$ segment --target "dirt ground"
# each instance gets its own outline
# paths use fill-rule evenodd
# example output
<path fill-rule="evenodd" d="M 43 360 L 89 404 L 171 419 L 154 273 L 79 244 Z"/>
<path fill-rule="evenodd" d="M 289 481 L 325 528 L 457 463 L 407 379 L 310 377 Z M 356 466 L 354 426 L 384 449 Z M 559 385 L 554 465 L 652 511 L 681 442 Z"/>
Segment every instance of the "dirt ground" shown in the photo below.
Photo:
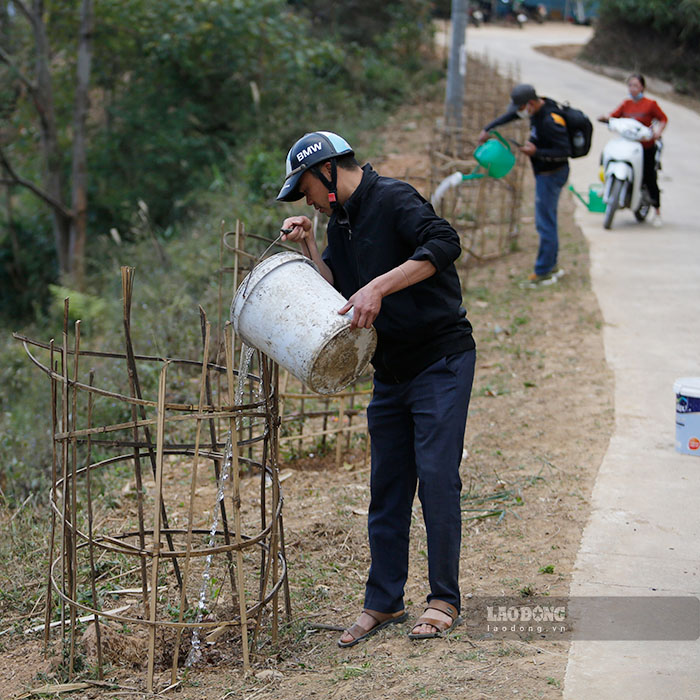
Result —
<path fill-rule="evenodd" d="M 560 265 L 568 272 L 556 285 L 534 290 L 521 288 L 535 255 L 537 241 L 532 214 L 532 177 L 528 171 L 519 250 L 486 266 L 463 269 L 465 300 L 478 348 L 477 370 L 467 427 L 462 473 L 465 511 L 461 568 L 462 596 L 566 596 L 582 530 L 588 517 L 591 488 L 613 428 L 613 379 L 604 359 L 601 316 L 590 286 L 587 245 L 573 219 L 573 201 L 567 192 L 562 198 L 560 213 Z M 283 483 L 285 530 L 294 621 L 283 628 L 277 645 L 267 642 L 254 657 L 252 671 L 244 677 L 235 639 L 212 666 L 188 670 L 166 695 L 186 699 L 229 698 L 292 700 L 311 698 L 426 699 L 561 698 L 568 648 L 567 641 L 502 641 L 471 637 L 459 626 L 448 638 L 413 643 L 406 637 L 411 622 L 387 628 L 353 649 L 339 649 L 335 643 L 340 632 L 314 628 L 313 624 L 350 625 L 361 610 L 368 559 L 365 516 L 369 498 L 368 471 L 358 454 L 338 469 L 317 458 L 281 466 L 293 472 Z M 432 126 L 443 105 L 439 102 L 409 106 L 388 123 L 382 136 L 384 157 L 372 162 L 381 173 L 412 179 L 423 189 Z M 40 638 L 6 638 L 0 662 L 0 698 L 14 699 L 50 681 L 57 661 L 42 658 Z M 61 697 L 137 698 L 145 695 L 145 671 L 114 659 L 106 674 L 110 689 L 98 686 L 65 693 Z M 416 501 L 411 542 L 411 569 L 405 594 L 411 619 L 421 614 L 426 594 L 425 534 L 419 505 Z M 156 679 L 159 689 L 170 685 L 166 671 Z"/>

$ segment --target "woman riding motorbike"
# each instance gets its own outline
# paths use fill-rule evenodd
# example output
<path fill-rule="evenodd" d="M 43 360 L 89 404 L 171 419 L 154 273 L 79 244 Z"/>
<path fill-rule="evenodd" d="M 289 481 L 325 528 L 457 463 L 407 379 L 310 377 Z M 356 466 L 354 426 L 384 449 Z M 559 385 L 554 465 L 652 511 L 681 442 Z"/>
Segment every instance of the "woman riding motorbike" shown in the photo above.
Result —
<path fill-rule="evenodd" d="M 641 74 L 631 74 L 626 81 L 629 92 L 629 97 L 620 104 L 613 112 L 598 117 L 598 121 L 606 123 L 612 118 L 619 118 L 623 117 L 632 118 L 651 128 L 654 134 L 651 140 L 642 142 L 644 158 L 643 173 L 643 183 L 646 187 L 656 214 L 654 221 L 655 226 L 661 226 L 660 201 L 660 194 L 657 181 L 656 166 L 656 159 L 657 151 L 660 147 L 659 139 L 668 121 L 667 117 L 656 101 L 644 96 L 645 80 Z"/>

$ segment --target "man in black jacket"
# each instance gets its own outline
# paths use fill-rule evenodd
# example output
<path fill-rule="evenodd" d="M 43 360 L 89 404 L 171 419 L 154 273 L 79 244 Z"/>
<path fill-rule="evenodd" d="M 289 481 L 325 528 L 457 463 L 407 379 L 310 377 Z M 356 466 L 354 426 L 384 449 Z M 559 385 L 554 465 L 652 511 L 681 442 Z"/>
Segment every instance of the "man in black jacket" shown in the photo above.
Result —
<path fill-rule="evenodd" d="M 519 118 L 530 118 L 531 133 L 528 142 L 520 147 L 521 152 L 530 157 L 535 177 L 535 223 L 540 242 L 533 273 L 528 278 L 529 287 L 555 283 L 565 272 L 558 267 L 558 234 L 557 211 L 560 193 L 568 178 L 569 172 L 568 158 L 570 154 L 570 146 L 565 119 L 560 113 L 556 102 L 548 98 L 540 98 L 531 84 L 521 84 L 514 87 L 511 93 L 511 102 L 506 112 L 487 124 L 479 135 L 479 143 L 488 140 L 490 130 Z"/>
<path fill-rule="evenodd" d="M 459 469 L 475 361 L 475 344 L 462 302 L 460 283 L 454 263 L 461 251 L 458 234 L 413 187 L 404 182 L 380 176 L 367 164 L 361 169 L 348 142 L 333 132 L 312 132 L 295 143 L 287 157 L 287 177 L 277 200 L 294 201 L 305 197 L 307 204 L 328 215 L 328 247 L 320 255 L 313 234 L 308 216 L 289 216 L 282 225 L 286 240 L 298 241 L 327 281 L 335 286 L 348 300 L 338 313 L 352 313 L 352 327 L 375 327 L 379 341 L 372 362 L 375 369 L 373 397 L 367 411 L 372 450 L 371 495 L 368 523 L 371 563 L 365 594 L 365 607 L 359 618 L 337 641 L 341 647 L 351 646 L 387 625 L 406 620 L 403 597 L 408 570 L 409 531 L 413 501 L 417 484 L 427 532 L 430 589 L 424 614 L 413 626 L 408 636 L 416 640 L 441 636 L 460 619 L 459 567 L 461 526 Z"/>

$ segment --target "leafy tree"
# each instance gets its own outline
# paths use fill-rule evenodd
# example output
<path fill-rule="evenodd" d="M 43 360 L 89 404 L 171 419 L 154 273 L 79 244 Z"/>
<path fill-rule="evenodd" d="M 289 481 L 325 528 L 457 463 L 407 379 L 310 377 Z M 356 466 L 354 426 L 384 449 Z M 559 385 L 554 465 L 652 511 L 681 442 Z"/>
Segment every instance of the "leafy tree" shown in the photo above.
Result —
<path fill-rule="evenodd" d="M 70 204 L 66 202 L 66 190 L 64 164 L 65 158 L 59 138 L 59 122 L 54 97 L 54 86 L 51 71 L 52 56 L 48 36 L 43 0 L 33 0 L 31 6 L 23 0 L 13 0 L 13 4 L 31 27 L 34 47 L 34 64 L 33 75 L 28 72 L 28 66 L 18 65 L 11 54 L 0 46 L 0 59 L 5 63 L 14 79 L 14 91 L 24 91 L 35 108 L 37 128 L 40 139 L 44 181 L 40 184 L 16 171 L 12 161 L 12 150 L 0 142 L 0 162 L 11 184 L 15 184 L 25 188 L 49 206 L 52 214 L 55 245 L 60 271 L 66 275 L 74 274 L 79 284 L 82 279 L 87 216 L 87 159 L 85 127 L 86 123 L 91 62 L 93 13 L 92 0 L 82 0 L 80 8 L 75 78 L 74 105 L 72 124 L 72 167 Z"/>
<path fill-rule="evenodd" d="M 313 19 L 317 4 L 263 0 L 99 0 L 90 26 L 92 0 L 81 0 L 81 6 L 66 0 L 19 0 L 11 5 L 20 9 L 8 14 L 9 0 L 0 4 L 0 77 L 0 175 L 11 189 L 4 215 L 8 231 L 2 244 L 9 267 L 0 271 L 0 290 L 15 293 L 24 283 L 43 284 L 20 233 L 37 226 L 32 239 L 42 238 L 52 226 L 59 274 L 79 280 L 103 264 L 94 240 L 112 231 L 122 240 L 138 239 L 144 211 L 155 234 L 163 235 L 188 214 L 213 182 L 245 183 L 261 189 L 263 200 L 275 194 L 270 184 L 283 170 L 283 154 L 291 141 L 309 129 L 337 128 L 339 120 L 360 124 L 367 104 L 387 105 L 415 87 L 410 78 L 426 65 L 420 50 L 430 32 L 428 0 L 391 1 L 377 9 L 367 0 L 342 0 L 332 4 L 332 21 L 323 26 Z M 47 204 L 48 220 L 37 214 L 36 197 Z M 43 267 L 50 282 L 54 266 Z"/>

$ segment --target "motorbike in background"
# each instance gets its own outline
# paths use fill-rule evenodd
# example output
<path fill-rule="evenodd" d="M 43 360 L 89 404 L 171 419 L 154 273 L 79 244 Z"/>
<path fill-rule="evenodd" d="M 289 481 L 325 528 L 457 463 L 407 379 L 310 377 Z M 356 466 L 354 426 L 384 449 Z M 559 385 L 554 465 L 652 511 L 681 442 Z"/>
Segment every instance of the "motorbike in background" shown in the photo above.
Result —
<path fill-rule="evenodd" d="M 528 2 L 523 1 L 514 4 L 519 12 L 525 15 L 528 19 L 540 24 L 544 23 L 548 16 L 548 11 L 546 5 L 542 3 Z"/>
<path fill-rule="evenodd" d="M 498 5 L 498 15 L 507 22 L 514 22 L 518 28 L 522 29 L 528 19 L 527 15 L 523 10 L 522 5 L 523 3 L 517 0 L 499 0 Z"/>
<path fill-rule="evenodd" d="M 497 21 L 516 24 L 521 29 L 529 19 L 541 23 L 547 18 L 547 10 L 545 4 L 512 0 L 475 0 L 471 0 L 468 4 L 468 22 L 477 27 L 486 22 Z"/>
<path fill-rule="evenodd" d="M 476 27 L 478 27 L 485 22 L 489 21 L 490 17 L 490 3 L 487 3 L 488 7 L 483 3 L 471 1 L 468 5 L 468 22 Z"/>
<path fill-rule="evenodd" d="M 646 186 L 642 185 L 643 175 L 643 149 L 641 142 L 654 138 L 652 129 L 631 118 L 610 118 L 608 123 L 608 128 L 618 136 L 605 145 L 601 157 L 601 163 L 604 183 L 603 198 L 605 209 L 603 226 L 606 230 L 611 228 L 614 215 L 618 209 L 629 208 L 634 214 L 638 222 L 645 221 L 651 206 L 651 201 Z M 661 167 L 659 161 L 661 145 L 658 141 L 657 158 L 657 168 Z"/>

